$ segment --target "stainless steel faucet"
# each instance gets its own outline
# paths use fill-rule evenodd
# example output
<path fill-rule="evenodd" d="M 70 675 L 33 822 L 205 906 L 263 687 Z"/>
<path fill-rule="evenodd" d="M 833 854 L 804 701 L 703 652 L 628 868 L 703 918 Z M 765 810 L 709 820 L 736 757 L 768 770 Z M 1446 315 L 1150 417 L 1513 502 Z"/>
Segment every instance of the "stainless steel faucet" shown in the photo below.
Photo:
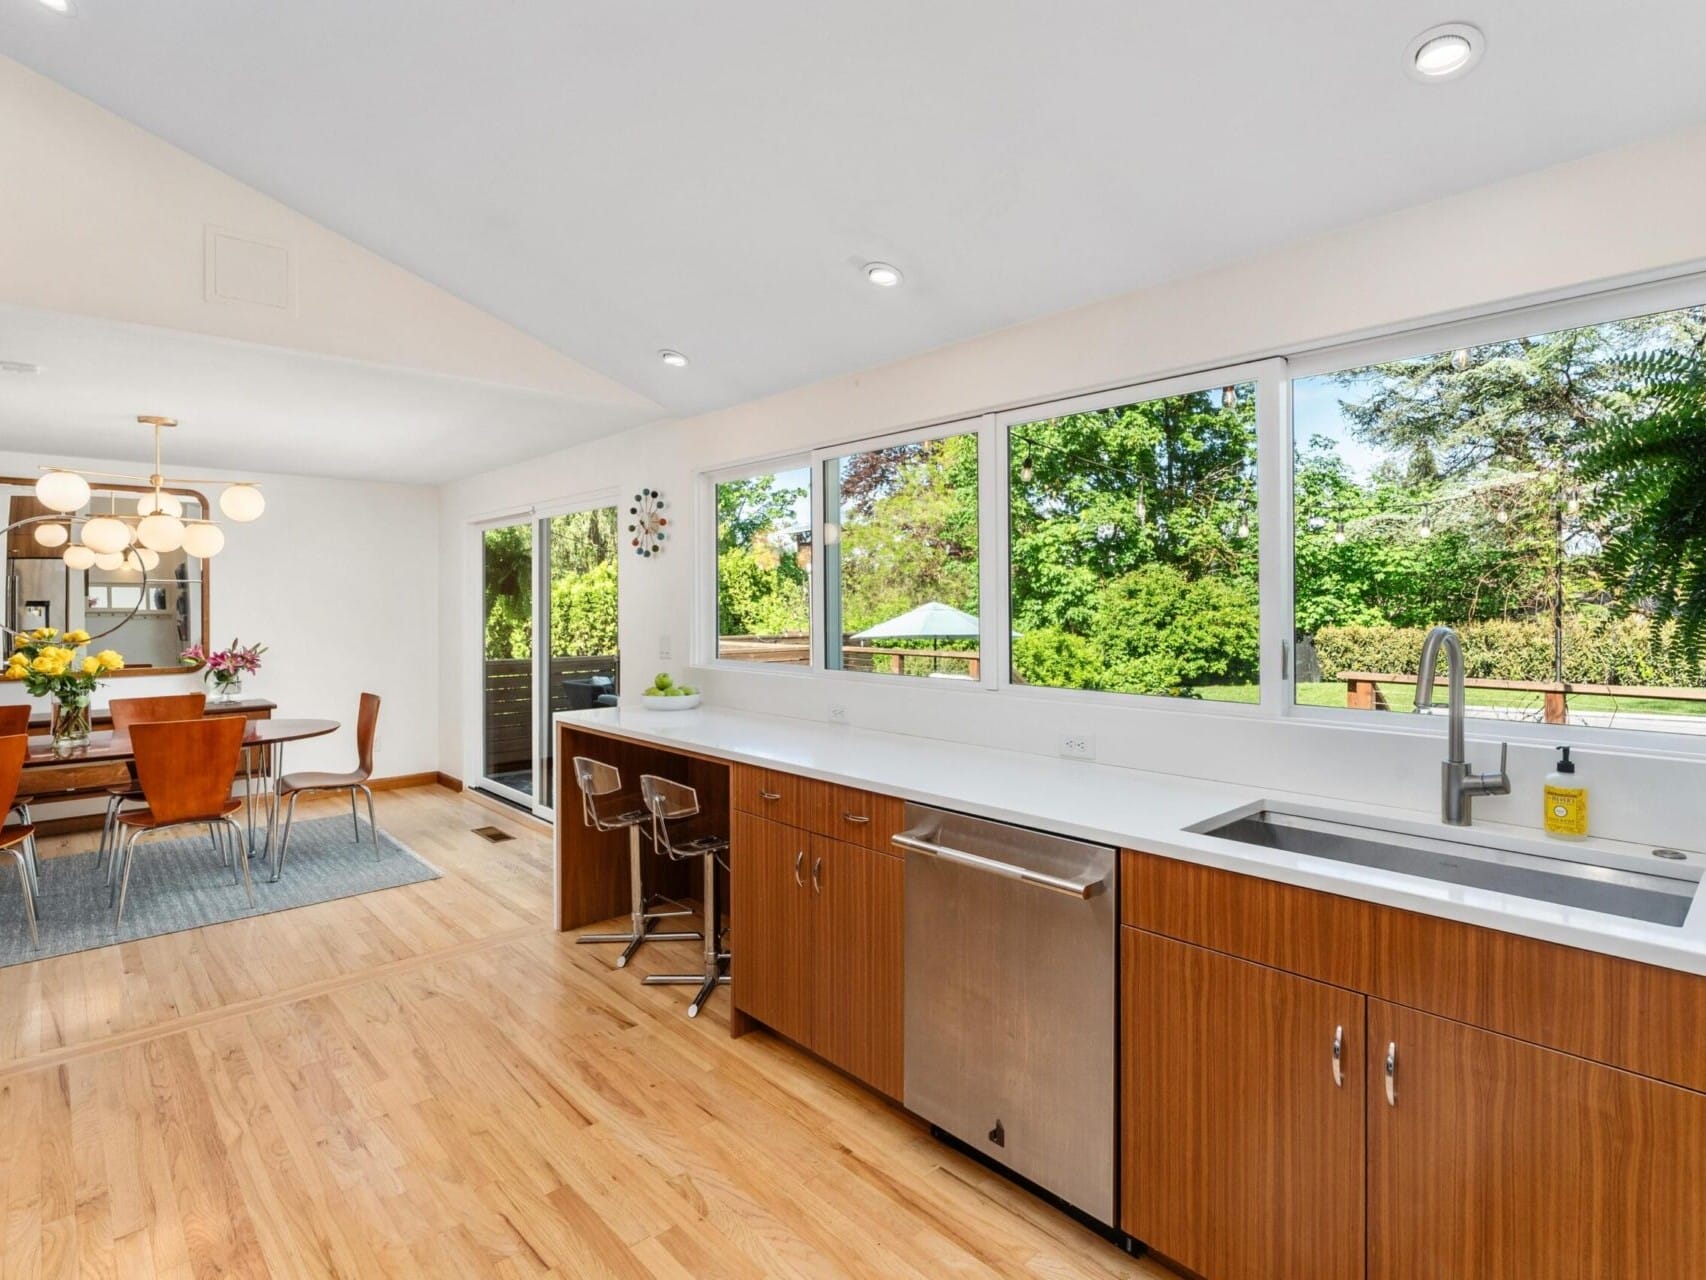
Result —
<path fill-rule="evenodd" d="M 1443 645 L 1447 655 L 1449 696 L 1448 756 L 1442 765 L 1442 820 L 1449 825 L 1469 826 L 1472 822 L 1471 803 L 1474 796 L 1510 794 L 1511 786 L 1507 771 L 1508 744 L 1501 744 L 1500 768 L 1496 774 L 1472 773 L 1465 757 L 1465 712 L 1464 665 L 1459 637 L 1450 626 L 1437 626 L 1429 632 L 1423 644 L 1414 706 L 1418 712 L 1431 709 L 1436 666 L 1439 652 Z"/>

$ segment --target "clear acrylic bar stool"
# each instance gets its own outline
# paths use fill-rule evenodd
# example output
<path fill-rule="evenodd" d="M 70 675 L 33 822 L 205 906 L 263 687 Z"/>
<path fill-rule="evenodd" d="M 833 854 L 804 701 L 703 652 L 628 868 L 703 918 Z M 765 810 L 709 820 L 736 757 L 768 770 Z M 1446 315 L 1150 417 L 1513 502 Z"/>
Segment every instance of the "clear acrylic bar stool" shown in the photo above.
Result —
<path fill-rule="evenodd" d="M 721 948 L 721 932 L 716 885 L 718 864 L 727 865 L 728 837 L 711 835 L 687 837 L 670 825 L 686 821 L 701 813 L 695 788 L 656 775 L 642 775 L 640 780 L 642 799 L 651 818 L 653 845 L 659 854 L 677 862 L 699 857 L 703 862 L 703 971 L 696 974 L 654 975 L 643 979 L 647 984 L 698 985 L 699 989 L 687 1011 L 689 1017 L 697 1017 L 717 987 L 732 981 L 725 970 L 731 954 Z"/>
<path fill-rule="evenodd" d="M 622 830 L 628 831 L 631 914 L 628 934 L 583 934 L 576 940 L 580 944 L 626 944 L 615 964 L 622 969 L 645 941 L 696 941 L 702 936 L 696 931 L 660 932 L 655 929 L 657 921 L 691 915 L 686 908 L 659 911 L 650 909 L 656 900 L 679 906 L 662 899 L 648 899 L 644 888 L 641 837 L 649 817 L 646 809 L 633 803 L 633 793 L 623 794 L 620 771 L 614 767 L 586 757 L 573 757 L 574 772 L 583 802 L 583 816 L 588 828 L 603 832 Z"/>

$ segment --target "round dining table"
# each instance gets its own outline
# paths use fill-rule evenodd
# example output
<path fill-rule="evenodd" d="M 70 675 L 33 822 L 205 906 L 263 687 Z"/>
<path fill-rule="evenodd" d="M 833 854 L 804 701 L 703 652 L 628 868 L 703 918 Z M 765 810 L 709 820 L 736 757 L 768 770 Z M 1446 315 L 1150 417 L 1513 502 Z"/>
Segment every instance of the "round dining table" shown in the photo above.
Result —
<path fill-rule="evenodd" d="M 340 721 L 321 718 L 277 718 L 246 721 L 242 746 L 242 763 L 248 844 L 251 858 L 270 856 L 277 817 L 281 807 L 280 785 L 283 778 L 284 745 L 328 735 L 340 729 Z M 51 735 L 31 736 L 24 768 L 80 763 L 121 762 L 135 759 L 129 736 L 109 729 L 92 731 L 86 743 L 64 752 L 55 749 Z M 257 776 L 263 789 L 264 833 L 258 840 L 255 805 Z"/>

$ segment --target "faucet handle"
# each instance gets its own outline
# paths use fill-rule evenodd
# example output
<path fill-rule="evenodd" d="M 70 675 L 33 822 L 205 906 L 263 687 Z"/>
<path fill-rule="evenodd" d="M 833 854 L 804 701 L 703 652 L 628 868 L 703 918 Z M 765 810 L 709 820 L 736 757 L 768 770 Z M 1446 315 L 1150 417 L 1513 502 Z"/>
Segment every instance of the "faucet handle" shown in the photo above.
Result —
<path fill-rule="evenodd" d="M 1485 794 L 1509 794 L 1512 789 L 1508 772 L 1508 742 L 1500 742 L 1500 764 L 1496 773 L 1484 775 L 1483 780 L 1487 787 Z"/>

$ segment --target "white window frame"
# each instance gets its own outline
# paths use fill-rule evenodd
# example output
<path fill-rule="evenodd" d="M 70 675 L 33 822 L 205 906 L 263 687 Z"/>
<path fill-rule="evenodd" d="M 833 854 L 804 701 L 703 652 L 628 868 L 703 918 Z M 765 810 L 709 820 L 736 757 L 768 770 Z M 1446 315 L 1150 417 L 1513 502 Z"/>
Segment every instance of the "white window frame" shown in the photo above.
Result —
<path fill-rule="evenodd" d="M 1396 329 L 1356 340 L 1315 348 L 1288 358 L 1287 401 L 1293 382 L 1344 370 L 1573 328 L 1706 305 L 1706 274 L 1696 273 L 1657 281 L 1577 293 L 1552 300 L 1501 308 L 1446 322 Z M 1466 727 L 1471 738 L 1549 747 L 1576 745 L 1599 749 L 1697 756 L 1706 755 L 1706 735 L 1674 733 L 1659 729 L 1561 725 L 1470 716 Z M 1294 680 L 1287 678 L 1280 713 L 1287 719 L 1362 731 L 1396 732 L 1430 738 L 1442 735 L 1443 728 L 1429 719 L 1339 707 L 1313 707 L 1296 704 Z M 1286 645 L 1295 643 L 1295 604 L 1292 551 L 1293 519 L 1289 509 L 1289 491 L 1294 473 L 1292 451 L 1295 434 L 1288 401 L 1286 419 Z"/>
<path fill-rule="evenodd" d="M 1006 550 L 1005 511 L 990 501 L 989 478 L 1005 467 L 1005 449 L 993 443 L 995 414 L 984 413 L 813 450 L 814 543 L 827 552 L 823 539 L 829 486 L 825 482 L 825 467 L 829 461 L 862 452 L 969 434 L 978 438 L 979 622 L 979 678 L 975 680 L 940 680 L 928 682 L 929 688 L 963 692 L 991 692 L 999 688 L 1000 670 L 1006 664 Z M 851 681 L 864 686 L 918 687 L 925 678 L 882 672 L 850 671 L 829 666 L 828 653 L 831 631 L 827 624 L 828 573 L 820 555 L 813 578 L 814 635 L 823 637 L 814 644 L 814 671 L 836 681 Z M 991 598 L 993 565 L 999 584 Z"/>
<path fill-rule="evenodd" d="M 699 534 L 694 577 L 694 623 L 691 635 L 690 663 L 695 667 L 742 672 L 759 672 L 784 678 L 808 676 L 820 669 L 817 636 L 821 628 L 819 601 L 822 574 L 817 561 L 821 554 L 820 481 L 808 452 L 796 452 L 734 464 L 699 473 L 695 496 L 694 528 Z M 759 663 L 719 657 L 717 518 L 716 489 L 719 484 L 794 470 L 806 470 L 809 487 L 809 519 L 813 540 L 813 565 L 808 581 L 808 646 L 810 658 L 808 664 Z"/>
<path fill-rule="evenodd" d="M 1002 451 L 1000 479 L 1001 569 L 1000 599 L 1004 622 L 1011 616 L 1008 444 L 1012 428 L 1074 413 L 1085 413 L 1244 383 L 1254 384 L 1256 400 L 1257 496 L 1256 520 L 1260 536 L 1258 578 L 1260 698 L 1256 704 L 1208 701 L 1155 694 L 1073 689 L 1017 684 L 1012 681 L 1010 654 L 1005 653 L 998 686 L 1020 697 L 1040 701 L 1171 710 L 1249 718 L 1275 715 L 1285 698 L 1276 662 L 1269 660 L 1289 632 L 1289 483 L 1290 449 L 1278 456 L 1290 429 L 1284 359 L 1275 358 L 1220 367 L 1003 411 L 992 416 Z M 1284 588 L 1285 618 L 1276 616 Z M 1274 560 L 1286 556 L 1285 573 Z"/>

